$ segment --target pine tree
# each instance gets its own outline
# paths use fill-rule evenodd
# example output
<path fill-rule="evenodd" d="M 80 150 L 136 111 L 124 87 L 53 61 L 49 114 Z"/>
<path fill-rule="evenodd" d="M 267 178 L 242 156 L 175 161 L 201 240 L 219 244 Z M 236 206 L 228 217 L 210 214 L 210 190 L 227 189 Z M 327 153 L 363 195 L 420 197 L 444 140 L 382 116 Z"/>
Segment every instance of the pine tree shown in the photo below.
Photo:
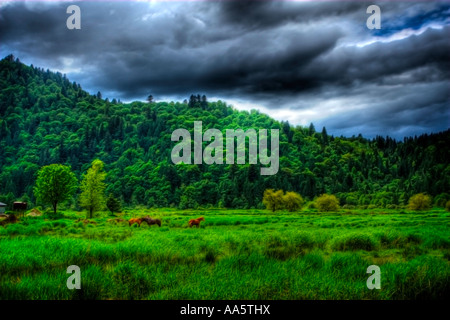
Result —
<path fill-rule="evenodd" d="M 313 136 L 316 131 L 315 132 L 315 128 L 312 122 L 309 127 L 309 128 L 308 132 L 309 136 Z"/>
<path fill-rule="evenodd" d="M 324 146 L 328 145 L 328 136 L 325 126 L 324 126 L 322 130 L 322 141 L 323 145 L 326 145 Z"/>
<path fill-rule="evenodd" d="M 111 214 L 114 214 L 114 212 L 119 212 L 121 209 L 121 205 L 119 201 L 111 194 L 110 194 L 106 202 L 106 205 L 109 210 L 110 210 Z"/>

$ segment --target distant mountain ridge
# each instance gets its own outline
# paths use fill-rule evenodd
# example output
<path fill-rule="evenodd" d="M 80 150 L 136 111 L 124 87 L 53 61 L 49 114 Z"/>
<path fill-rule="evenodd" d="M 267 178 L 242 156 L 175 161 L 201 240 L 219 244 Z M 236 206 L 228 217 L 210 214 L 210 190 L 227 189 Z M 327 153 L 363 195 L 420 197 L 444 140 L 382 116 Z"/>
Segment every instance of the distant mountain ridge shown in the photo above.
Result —
<path fill-rule="evenodd" d="M 102 99 L 101 94 L 91 95 L 83 90 L 79 84 L 69 81 L 65 75 L 22 64 L 18 59 L 9 56 L 0 61 L 0 201 L 7 203 L 18 198 L 34 203 L 33 188 L 37 171 L 44 165 L 59 163 L 70 165 L 79 179 L 96 157 L 105 162 L 108 186 L 107 191 L 122 199 L 125 205 L 133 206 L 160 207 L 176 206 L 182 208 L 209 207 L 252 208 L 261 207 L 262 193 L 268 188 L 296 191 L 309 200 L 323 193 L 337 194 L 342 206 L 365 206 L 370 205 L 382 207 L 404 205 L 410 196 L 416 193 L 425 192 L 433 196 L 436 204 L 441 205 L 442 199 L 448 199 L 450 187 L 450 131 L 407 138 L 400 142 L 390 138 L 379 137 L 369 140 L 362 137 L 343 138 L 329 136 L 324 128 L 317 133 L 313 125 L 306 127 L 293 127 L 287 122 L 279 122 L 257 111 L 237 111 L 222 101 L 208 102 L 203 96 L 185 103 L 173 102 L 134 102 L 125 104 L 115 100 Z M 171 161 L 170 153 L 175 144 L 169 137 L 176 128 L 185 128 L 192 132 L 194 121 L 202 121 L 204 131 L 210 128 L 224 129 L 280 129 L 280 170 L 275 176 L 260 176 L 260 165 L 174 165 Z M 74 199 L 72 206 L 78 206 Z"/>

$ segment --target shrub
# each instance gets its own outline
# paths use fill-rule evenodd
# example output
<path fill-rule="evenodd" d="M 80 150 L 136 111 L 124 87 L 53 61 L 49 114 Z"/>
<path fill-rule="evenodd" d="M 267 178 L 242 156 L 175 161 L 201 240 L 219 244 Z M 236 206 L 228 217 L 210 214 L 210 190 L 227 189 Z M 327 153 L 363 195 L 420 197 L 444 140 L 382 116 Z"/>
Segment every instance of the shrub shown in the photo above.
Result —
<path fill-rule="evenodd" d="M 283 203 L 285 208 L 290 212 L 292 212 L 297 211 L 301 209 L 304 203 L 302 196 L 295 192 L 286 192 L 286 193 L 283 197 Z"/>
<path fill-rule="evenodd" d="M 279 209 L 283 206 L 283 190 L 277 190 L 276 192 L 272 189 L 268 189 L 264 191 L 263 199 L 263 203 L 266 207 L 268 209 L 273 211 L 271 212 L 274 212 Z"/>
<path fill-rule="evenodd" d="M 435 206 L 440 207 L 446 207 L 446 204 L 449 200 L 450 202 L 450 195 L 447 193 L 442 193 L 440 194 L 434 198 L 434 202 Z"/>
<path fill-rule="evenodd" d="M 446 211 L 450 211 L 450 200 L 446 202 L 445 207 Z"/>
<path fill-rule="evenodd" d="M 321 211 L 337 211 L 339 208 L 339 200 L 334 195 L 322 194 L 321 196 L 316 199 L 316 204 L 317 208 Z"/>
<path fill-rule="evenodd" d="M 408 208 L 408 209 L 417 211 L 420 210 L 426 210 L 431 208 L 431 197 L 423 193 L 420 193 L 413 196 L 409 199 Z"/>

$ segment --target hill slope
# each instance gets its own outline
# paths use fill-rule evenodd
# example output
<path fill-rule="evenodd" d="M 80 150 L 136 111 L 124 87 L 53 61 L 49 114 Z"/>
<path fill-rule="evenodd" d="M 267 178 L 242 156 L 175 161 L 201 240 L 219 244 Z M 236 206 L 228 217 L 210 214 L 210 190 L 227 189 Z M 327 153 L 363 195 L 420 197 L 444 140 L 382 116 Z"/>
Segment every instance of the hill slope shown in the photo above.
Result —
<path fill-rule="evenodd" d="M 268 188 L 296 191 L 309 200 L 322 193 L 335 193 L 343 205 L 403 205 L 413 193 L 426 192 L 436 197 L 440 205 L 449 196 L 441 193 L 450 191 L 450 153 L 448 147 L 450 140 L 450 130 L 440 133 L 405 139 L 401 142 L 381 137 L 374 139 L 333 137 L 326 134 L 326 130 L 317 133 L 313 127 L 293 127 L 286 123 L 280 123 L 257 111 L 237 111 L 222 101 L 206 102 L 199 97 L 187 103 L 171 102 L 146 103 L 138 102 L 126 104 L 101 98 L 101 94 L 91 95 L 61 74 L 22 64 L 10 56 L 0 61 L 0 200 L 7 203 L 20 198 L 34 203 L 33 188 L 37 171 L 44 165 L 59 163 L 70 165 L 79 179 L 94 159 L 98 158 L 106 163 L 108 192 L 120 197 L 128 205 L 143 205 L 151 207 L 177 206 L 185 208 L 207 205 L 240 208 L 260 207 L 263 191 Z M 203 121 L 203 131 L 209 128 L 226 129 L 249 128 L 280 129 L 280 171 L 274 176 L 260 176 L 260 165 L 172 165 L 170 151 L 176 144 L 169 139 L 174 129 L 185 128 L 193 132 L 193 121 Z"/>

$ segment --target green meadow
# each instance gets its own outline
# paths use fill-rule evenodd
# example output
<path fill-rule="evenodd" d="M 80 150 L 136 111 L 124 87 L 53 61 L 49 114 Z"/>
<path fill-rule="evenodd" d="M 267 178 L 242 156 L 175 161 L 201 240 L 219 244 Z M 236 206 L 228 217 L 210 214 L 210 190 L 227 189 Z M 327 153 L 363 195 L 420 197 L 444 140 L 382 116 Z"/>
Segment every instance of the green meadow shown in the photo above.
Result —
<path fill-rule="evenodd" d="M 114 223 L 105 212 L 87 224 L 78 219 L 85 219 L 86 213 L 63 211 L 56 217 L 24 217 L 17 223 L 0 227 L 0 299 L 277 299 L 297 300 L 302 299 L 448 299 L 450 291 L 450 213 L 441 209 L 419 212 L 392 210 L 343 210 L 333 213 L 323 213 L 307 210 L 296 213 L 281 212 L 273 214 L 265 210 L 189 210 L 160 209 L 126 211 L 120 215 L 125 219 L 148 215 L 162 220 L 162 226 L 153 225 L 129 226 L 127 222 Z M 66 271 L 69 265 L 78 265 L 81 271 L 81 290 L 69 290 L 66 285 L 69 275 Z M 366 283 L 369 276 L 366 268 L 375 264 L 381 268 L 381 289 L 368 290 Z M 188 219 L 205 216 L 200 228 L 188 228 Z"/>

